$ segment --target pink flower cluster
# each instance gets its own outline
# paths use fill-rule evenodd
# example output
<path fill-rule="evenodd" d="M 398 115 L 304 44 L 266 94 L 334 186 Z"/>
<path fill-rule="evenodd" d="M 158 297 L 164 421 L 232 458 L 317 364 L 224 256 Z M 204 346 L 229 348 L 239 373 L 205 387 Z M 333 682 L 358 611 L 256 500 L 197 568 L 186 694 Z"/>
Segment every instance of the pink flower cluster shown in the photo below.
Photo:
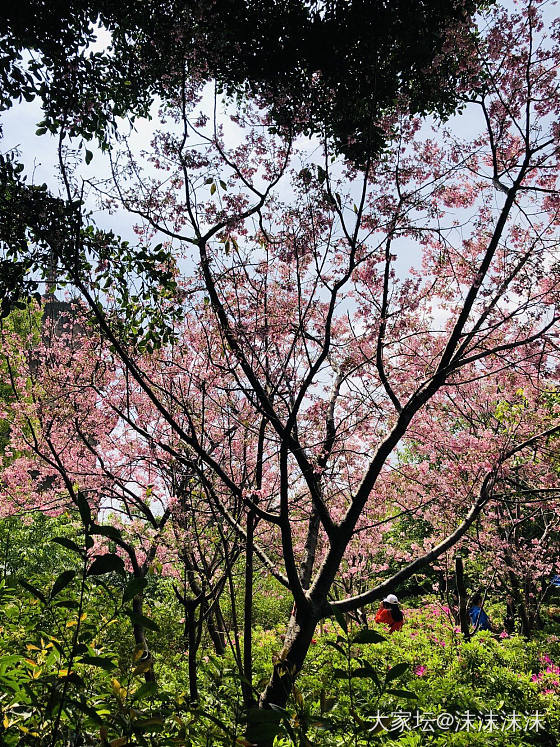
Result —
<path fill-rule="evenodd" d="M 532 675 L 531 680 L 534 682 L 540 682 L 545 688 L 541 690 L 543 694 L 552 694 L 557 693 L 560 689 L 560 667 L 554 663 L 550 657 L 546 654 L 541 657 L 541 665 L 545 668 L 538 673 Z"/>

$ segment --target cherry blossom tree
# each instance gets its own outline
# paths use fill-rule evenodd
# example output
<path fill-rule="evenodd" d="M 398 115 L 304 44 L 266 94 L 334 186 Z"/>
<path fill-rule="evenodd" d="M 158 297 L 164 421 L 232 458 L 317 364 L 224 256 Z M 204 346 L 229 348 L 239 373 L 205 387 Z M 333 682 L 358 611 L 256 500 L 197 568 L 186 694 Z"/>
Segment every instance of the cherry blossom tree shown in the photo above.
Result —
<path fill-rule="evenodd" d="M 111 153 L 113 182 L 95 185 L 106 209 L 119 205 L 138 217 L 138 247 L 123 246 L 111 235 L 85 226 L 76 207 L 72 240 L 55 247 L 61 270 L 89 310 L 91 324 L 114 358 L 121 403 L 99 388 L 95 405 L 84 403 L 84 410 L 102 419 L 132 459 L 139 458 L 147 475 L 159 459 L 178 466 L 196 484 L 201 503 L 244 543 L 249 563 L 260 562 L 293 595 L 294 605 L 283 647 L 259 706 L 284 705 L 322 617 L 356 611 L 381 598 L 456 546 L 479 521 L 495 521 L 498 493 L 520 472 L 534 491 L 557 490 L 557 478 L 550 465 L 530 458 L 560 427 L 555 410 L 542 422 L 543 397 L 557 386 L 558 266 L 558 102 L 559 24 L 543 22 L 541 3 L 532 1 L 511 13 L 497 6 L 481 18 L 481 35 L 468 48 L 471 79 L 463 91 L 465 114 L 442 125 L 408 115 L 404 106 L 379 122 L 392 146 L 358 166 L 335 155 L 328 140 L 295 141 L 289 126 L 271 131 L 266 113 L 249 104 L 230 115 L 216 100 L 212 115 L 202 110 L 197 85 L 185 83 L 167 97 L 162 124 L 144 161 L 130 150 L 124 137 Z M 421 516 L 435 528 L 425 544 L 399 550 L 385 544 L 384 531 L 404 513 Z M 513 406 L 520 388 L 531 405 L 513 428 L 500 420 L 500 407 Z M 69 204 L 83 188 L 61 160 Z M 87 456 L 87 439 L 67 446 L 76 465 Z M 132 478 L 124 468 L 120 498 Z M 162 516 L 175 497 L 161 497 Z M 359 590 L 347 583 L 351 575 L 360 577 Z"/>
<path fill-rule="evenodd" d="M 136 583 L 131 613 L 135 642 L 150 657 L 143 613 L 143 592 L 148 572 L 155 570 L 174 579 L 175 593 L 185 613 L 185 644 L 188 651 L 191 698 L 197 700 L 196 656 L 204 624 L 219 654 L 223 653 L 228 635 L 241 672 L 240 624 L 227 625 L 220 610 L 220 599 L 225 591 L 234 600 L 233 567 L 240 551 L 238 535 L 220 517 L 213 502 L 211 482 L 201 485 L 159 414 L 100 337 L 93 334 L 79 306 L 50 301 L 42 320 L 38 311 L 30 309 L 28 324 L 4 324 L 2 347 L 13 402 L 8 419 L 11 435 L 2 473 L 2 514 L 12 516 L 38 511 L 54 515 L 77 507 L 87 534 L 96 540 L 91 553 L 107 551 L 107 544 L 114 544 Z M 158 361 L 147 358 L 143 369 L 165 378 L 167 387 L 174 379 L 180 388 L 186 381 L 182 368 L 158 370 Z M 232 448 L 231 429 L 208 449 Z M 198 406 L 202 417 L 211 417 L 211 410 L 203 395 Z M 231 501 L 227 504 L 232 516 L 239 517 L 240 506 Z M 153 668 L 146 669 L 146 679 L 154 679 Z M 48 313 L 55 305 L 59 312 L 54 318 Z M 220 423 L 218 411 L 213 426 L 219 430 Z"/>
<path fill-rule="evenodd" d="M 380 522 L 381 542 L 393 546 L 391 564 L 410 561 L 422 546 L 429 547 L 435 539 L 450 529 L 472 500 L 472 491 L 478 480 L 512 448 L 556 419 L 556 395 L 547 390 L 547 378 L 529 377 L 513 369 L 508 369 L 492 379 L 479 380 L 463 387 L 458 398 L 435 397 L 431 405 L 440 412 L 429 428 L 420 423 L 409 430 L 410 441 L 393 468 L 392 505 L 399 507 L 392 522 L 389 515 Z M 477 519 L 472 531 L 433 565 L 440 576 L 442 589 L 450 607 L 454 606 L 454 554 L 459 552 L 466 557 L 468 574 L 489 589 L 500 587 L 504 596 L 509 592 L 515 597 L 524 633 L 529 635 L 538 618 L 538 609 L 551 589 L 551 579 L 558 560 L 555 540 L 559 506 L 555 457 L 556 439 L 552 434 L 505 462 L 493 482 L 491 500 Z M 390 574 L 386 558 L 376 558 L 362 554 L 359 561 L 378 573 Z M 352 566 L 348 571 L 354 580 L 356 572 Z"/>

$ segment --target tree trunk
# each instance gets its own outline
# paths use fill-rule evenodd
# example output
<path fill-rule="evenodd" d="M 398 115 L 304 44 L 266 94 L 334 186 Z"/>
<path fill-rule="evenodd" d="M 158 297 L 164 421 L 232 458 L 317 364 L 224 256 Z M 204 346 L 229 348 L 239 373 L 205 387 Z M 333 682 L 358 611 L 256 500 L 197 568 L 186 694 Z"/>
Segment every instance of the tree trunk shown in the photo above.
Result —
<path fill-rule="evenodd" d="M 318 541 L 319 531 L 320 526 L 319 515 L 315 507 L 313 507 L 309 518 L 307 536 L 305 546 L 304 559 L 300 576 L 303 589 L 307 590 L 310 586 Z"/>
<path fill-rule="evenodd" d="M 196 660 L 197 647 L 196 634 L 196 622 L 195 618 L 196 606 L 193 604 L 188 604 L 186 611 L 188 626 L 188 664 L 189 686 L 189 694 L 191 703 L 198 701 L 197 673 Z"/>
<path fill-rule="evenodd" d="M 459 618 L 461 633 L 468 639 L 470 635 L 469 619 L 467 609 L 467 591 L 465 586 L 463 558 L 460 556 L 455 557 L 455 573 L 458 598 Z"/>
<path fill-rule="evenodd" d="M 509 571 L 508 573 L 512 590 L 512 595 L 516 602 L 517 609 L 521 623 L 521 634 L 529 638 L 531 634 L 531 624 L 527 612 L 527 608 L 525 604 L 525 600 L 517 578 L 513 572 Z"/>
<path fill-rule="evenodd" d="M 213 644 L 216 655 L 222 657 L 225 653 L 226 648 L 225 629 L 225 625 L 218 600 L 213 604 L 213 609 L 208 612 L 206 618 L 208 631 Z"/>
<path fill-rule="evenodd" d="M 312 613 L 311 605 L 304 610 L 296 609 L 290 620 L 283 647 L 279 659 L 274 665 L 271 677 L 259 700 L 259 709 L 270 709 L 271 705 L 276 705 L 283 708 L 286 704 L 294 683 L 303 665 L 313 637 L 320 616 Z M 273 740 L 263 740 L 255 742 L 260 747 L 271 747 Z M 250 741 L 250 728 L 247 733 Z"/>
<path fill-rule="evenodd" d="M 252 687 L 252 632 L 253 610 L 253 555 L 254 551 L 253 544 L 254 525 L 255 521 L 254 517 L 254 513 L 250 511 L 247 518 L 247 529 L 245 563 L 244 613 L 243 634 L 243 678 L 241 684 L 243 699 L 246 708 L 254 707 L 255 703 Z"/>
<path fill-rule="evenodd" d="M 139 616 L 143 615 L 143 595 L 140 593 L 133 598 L 132 603 L 132 609 L 136 619 L 133 623 L 133 633 L 136 646 L 142 646 L 144 653 L 142 656 L 142 661 L 152 657 L 145 637 L 145 633 L 143 625 L 137 622 Z M 155 682 L 156 680 L 152 661 L 152 666 L 149 667 L 144 674 L 145 680 L 147 682 Z"/>

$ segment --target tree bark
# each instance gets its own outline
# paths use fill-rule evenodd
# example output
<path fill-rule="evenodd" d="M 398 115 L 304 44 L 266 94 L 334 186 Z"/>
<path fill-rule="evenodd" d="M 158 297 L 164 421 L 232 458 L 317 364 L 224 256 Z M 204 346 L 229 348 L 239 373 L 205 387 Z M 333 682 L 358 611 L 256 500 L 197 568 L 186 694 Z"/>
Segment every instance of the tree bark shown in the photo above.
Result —
<path fill-rule="evenodd" d="M 244 703 L 247 708 L 253 707 L 255 704 L 252 687 L 252 637 L 253 605 L 253 546 L 254 524 L 255 522 L 254 513 L 250 511 L 247 518 L 247 532 L 245 562 L 244 616 L 243 643 L 243 678 L 241 686 Z"/>
<path fill-rule="evenodd" d="M 213 608 L 208 613 L 206 620 L 207 620 L 207 628 L 214 647 L 216 655 L 222 657 L 225 653 L 226 648 L 225 629 L 225 625 L 219 604 L 219 601 L 214 601 Z"/>
<path fill-rule="evenodd" d="M 467 592 L 464 579 L 464 570 L 463 559 L 460 555 L 455 558 L 455 569 L 456 585 L 458 597 L 459 617 L 461 632 L 467 639 L 470 637 L 470 633 L 469 620 L 467 610 Z"/>
<path fill-rule="evenodd" d="M 309 589 L 311 581 L 316 554 L 320 524 L 319 515 L 315 507 L 312 507 L 311 513 L 309 518 L 307 536 L 305 546 L 305 554 L 301 572 L 301 583 L 304 590 Z"/>
<path fill-rule="evenodd" d="M 151 656 L 146 639 L 143 625 L 136 621 L 137 619 L 133 623 L 133 633 L 136 646 L 142 646 L 144 653 L 142 656 L 142 662 Z M 140 593 L 133 598 L 132 603 L 132 609 L 135 616 L 143 615 L 143 594 Z M 144 674 L 145 682 L 154 682 L 156 681 L 153 665 L 149 667 Z"/>
<path fill-rule="evenodd" d="M 531 634 L 531 624 L 527 613 L 527 609 L 521 588 L 515 575 L 512 571 L 508 573 L 512 590 L 512 594 L 517 604 L 517 609 L 521 623 L 521 634 L 529 638 Z M 510 559 L 506 557 L 508 563 Z"/>
<path fill-rule="evenodd" d="M 273 672 L 269 682 L 260 697 L 259 708 L 270 708 L 271 704 L 283 707 L 285 706 L 295 680 L 301 669 L 313 638 L 316 627 L 320 618 L 319 614 L 313 612 L 313 608 L 310 604 L 306 609 L 296 609 L 290 620 L 283 647 L 278 660 L 274 665 Z M 266 741 L 262 746 L 270 744 Z"/>
<path fill-rule="evenodd" d="M 196 604 L 189 604 L 186 609 L 186 613 L 188 624 L 188 665 L 189 687 L 189 695 L 191 704 L 198 701 L 197 672 L 196 661 L 197 646 L 196 633 Z"/>

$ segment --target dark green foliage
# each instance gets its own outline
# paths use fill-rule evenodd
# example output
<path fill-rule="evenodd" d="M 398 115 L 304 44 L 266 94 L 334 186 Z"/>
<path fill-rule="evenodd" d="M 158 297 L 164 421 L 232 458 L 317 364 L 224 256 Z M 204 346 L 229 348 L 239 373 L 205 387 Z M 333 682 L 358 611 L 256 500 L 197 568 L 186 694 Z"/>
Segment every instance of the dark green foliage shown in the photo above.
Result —
<path fill-rule="evenodd" d="M 112 572 L 124 573 L 124 562 L 119 556 L 111 553 L 101 555 L 97 555 L 88 569 L 87 574 L 88 576 L 97 575 L 101 575 Z"/>
<path fill-rule="evenodd" d="M 333 0 L 320 4 L 298 0 L 261 0 L 197 2 L 150 0 L 140 3 L 130 0 L 83 0 L 73 3 L 28 0 L 7 5 L 3 15 L 3 86 L 0 103 L 7 108 L 14 98 L 42 96 L 46 116 L 38 132 L 54 131 L 71 120 L 70 133 L 105 139 L 117 116 L 145 114 L 154 95 L 173 97 L 186 72 L 190 79 L 216 79 L 229 93 L 257 95 L 271 111 L 272 122 L 293 132 L 326 133 L 344 153 L 361 163 L 382 147 L 385 139 L 378 125 L 380 116 L 392 109 L 398 96 L 412 112 L 436 111 L 445 116 L 456 107 L 456 85 L 461 78 L 458 51 L 443 51 L 445 30 L 452 24 L 464 24 L 477 5 L 475 1 L 441 0 L 399 0 L 389 3 L 378 0 Z M 99 22 L 112 33 L 112 50 L 92 54 L 85 49 L 95 39 L 94 24 Z M 29 66 L 25 50 L 39 53 Z M 430 65 L 438 57 L 436 70 Z"/>
<path fill-rule="evenodd" d="M 146 113 L 150 98 L 150 88 L 139 69 L 134 67 L 134 55 L 128 54 L 102 52 L 91 54 L 85 48 L 95 40 L 94 26 L 99 19 L 110 25 L 118 15 L 127 30 L 136 27 L 137 21 L 134 16 L 134 7 L 142 8 L 143 4 L 122 2 L 114 3 L 83 0 L 73 3 L 56 0 L 26 0 L 25 2 L 4 4 L 0 16 L 2 54 L 1 61 L 0 107 L 6 109 L 17 99 L 33 100 L 38 94 L 42 99 L 46 116 L 36 133 L 40 135 L 49 130 L 54 131 L 71 120 L 70 132 L 90 138 L 95 135 L 103 141 L 107 130 L 118 116 L 126 116 L 128 112 Z M 148 22 L 150 10 L 140 15 Z M 30 61 L 29 52 L 34 52 Z"/>
<path fill-rule="evenodd" d="M 382 642 L 387 639 L 375 631 L 370 629 L 360 629 L 356 634 L 353 639 L 353 643 L 378 643 Z"/>
<path fill-rule="evenodd" d="M 32 300 L 41 301 L 38 280 L 55 274 L 58 286 L 70 282 L 75 286 L 86 285 L 93 294 L 104 294 L 110 287 L 119 312 L 113 324 L 115 333 L 125 345 L 136 344 L 138 348 L 154 349 L 171 340 L 174 319 L 182 312 L 173 301 L 176 288 L 174 265 L 169 252 L 160 244 L 149 250 L 143 246 L 133 247 L 110 232 L 102 231 L 87 223 L 87 216 L 83 215 L 81 203 L 53 197 L 44 185 L 39 187 L 27 184 L 21 167 L 11 155 L 0 156 L 0 317 L 6 317 L 15 310 L 23 308 Z M 64 302 L 50 301 L 68 316 L 73 313 L 70 305 Z M 79 507 L 85 512 L 89 511 L 87 502 L 78 498 Z M 94 261 L 97 265 L 95 281 L 91 282 Z M 84 525 L 88 527 L 91 517 L 83 515 Z M 101 527 L 99 533 L 112 530 Z M 50 310 L 46 303 L 45 312 Z"/>
<path fill-rule="evenodd" d="M 30 186 L 25 183 L 22 164 L 17 163 L 12 154 L 0 155 L 0 247 L 4 250 L 0 265 L 0 317 L 5 318 L 13 309 L 24 308 L 30 297 L 39 300 L 38 283 L 30 277 L 34 264 L 34 254 L 43 255 L 48 246 L 65 241 L 66 231 L 62 201 L 51 197 L 47 191 L 46 186 Z M 31 238 L 37 244 L 33 254 L 29 251 L 28 243 Z M 44 267 L 49 264 L 45 260 Z"/>
<path fill-rule="evenodd" d="M 430 70 L 431 63 L 442 50 L 445 29 L 452 23 L 463 22 L 476 7 L 475 3 L 404 0 L 388 3 L 377 0 L 336 0 L 318 5 L 314 3 L 278 1 L 233 3 L 227 1 L 217 4 L 218 16 L 205 15 L 200 22 L 205 33 L 212 74 L 231 92 L 243 89 L 258 94 L 270 109 L 273 121 L 293 132 L 325 133 L 335 142 L 335 148 L 361 164 L 383 147 L 385 137 L 378 124 L 381 116 L 393 108 L 398 96 L 412 112 L 436 111 L 446 115 L 456 107 L 457 55 L 448 53 L 441 56 L 436 70 Z"/>

